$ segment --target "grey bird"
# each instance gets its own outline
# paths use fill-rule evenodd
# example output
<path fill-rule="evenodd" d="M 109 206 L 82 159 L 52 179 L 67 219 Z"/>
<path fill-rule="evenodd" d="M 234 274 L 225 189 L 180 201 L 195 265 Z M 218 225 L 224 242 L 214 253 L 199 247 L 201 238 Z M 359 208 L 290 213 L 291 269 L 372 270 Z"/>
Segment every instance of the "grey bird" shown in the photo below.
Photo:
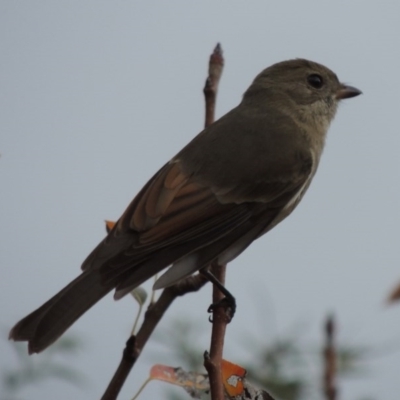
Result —
<path fill-rule="evenodd" d="M 115 299 L 119 299 L 157 273 L 171 266 L 153 286 L 157 289 L 169 286 L 216 261 L 223 265 L 234 259 L 254 241 L 277 225 L 296 208 L 310 184 L 318 167 L 328 128 L 335 115 L 340 100 L 357 96 L 362 91 L 341 83 L 333 72 L 322 65 L 303 59 L 296 59 L 275 64 L 260 73 L 245 93 L 240 104 L 217 121 L 205 129 L 154 175 L 133 200 L 111 231 L 83 262 L 81 274 L 47 302 L 16 324 L 10 333 L 10 339 L 29 342 L 29 353 L 41 352 L 56 340 L 83 314 L 110 291 L 115 289 Z"/>

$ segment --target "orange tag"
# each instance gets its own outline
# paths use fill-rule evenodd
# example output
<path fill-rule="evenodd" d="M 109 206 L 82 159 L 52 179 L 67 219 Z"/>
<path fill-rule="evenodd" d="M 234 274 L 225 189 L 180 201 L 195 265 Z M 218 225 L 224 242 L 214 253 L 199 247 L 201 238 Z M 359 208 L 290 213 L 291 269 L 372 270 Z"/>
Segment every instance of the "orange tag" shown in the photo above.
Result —
<path fill-rule="evenodd" d="M 221 367 L 222 365 L 222 374 L 224 387 L 229 397 L 234 397 L 243 395 L 244 388 L 243 379 L 245 378 L 247 371 L 243 368 L 226 360 L 222 360 Z"/>

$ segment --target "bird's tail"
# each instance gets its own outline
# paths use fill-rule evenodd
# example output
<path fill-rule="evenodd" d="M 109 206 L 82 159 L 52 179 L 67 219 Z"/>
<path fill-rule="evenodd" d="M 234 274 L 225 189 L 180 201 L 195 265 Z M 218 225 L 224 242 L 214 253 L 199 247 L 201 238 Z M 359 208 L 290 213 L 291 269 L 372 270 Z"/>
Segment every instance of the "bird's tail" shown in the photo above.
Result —
<path fill-rule="evenodd" d="M 42 351 L 54 342 L 83 314 L 98 301 L 113 289 L 114 285 L 109 284 L 108 286 L 101 282 L 99 270 L 92 270 L 85 271 L 69 284 L 39 308 L 24 318 L 15 325 L 10 332 L 9 338 L 18 341 L 28 341 L 28 349 L 30 354 L 34 353 L 38 353 Z"/>

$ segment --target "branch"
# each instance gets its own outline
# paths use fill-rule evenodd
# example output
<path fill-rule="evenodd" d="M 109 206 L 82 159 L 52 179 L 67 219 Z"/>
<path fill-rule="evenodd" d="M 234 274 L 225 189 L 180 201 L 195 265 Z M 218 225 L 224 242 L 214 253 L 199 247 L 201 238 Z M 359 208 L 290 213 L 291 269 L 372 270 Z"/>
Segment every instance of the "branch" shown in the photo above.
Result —
<path fill-rule="evenodd" d="M 212 324 L 213 322 L 212 328 L 210 349 L 210 353 L 206 352 L 204 354 L 204 366 L 207 371 L 209 376 L 211 397 L 212 400 L 222 400 L 225 398 L 224 391 L 223 378 L 221 374 L 224 342 L 226 327 L 230 320 L 224 307 L 216 307 L 213 309 Z M 226 266 L 221 266 L 215 263 L 212 267 L 212 271 L 215 277 L 222 283 L 224 283 L 225 279 Z M 213 304 L 217 303 L 223 299 L 224 295 L 220 292 L 216 286 L 213 286 Z"/>
<path fill-rule="evenodd" d="M 224 400 L 224 392 L 221 371 L 221 365 L 223 354 L 223 349 L 226 326 L 229 322 L 226 311 L 223 307 L 215 307 L 213 313 L 212 319 L 213 323 L 210 348 L 210 353 L 206 352 L 204 355 L 204 366 L 208 373 L 210 382 L 211 396 L 212 400 Z M 206 80 L 204 89 L 205 103 L 205 128 L 215 121 L 215 109 L 218 86 L 223 69 L 224 61 L 220 44 L 218 43 L 210 57 L 209 64 L 209 74 Z M 215 263 L 211 267 L 211 272 L 223 285 L 225 281 L 226 266 L 219 265 Z M 213 304 L 217 303 L 225 296 L 213 285 Z"/>
<path fill-rule="evenodd" d="M 325 326 L 326 344 L 324 350 L 324 365 L 323 388 L 326 400 L 337 400 L 337 391 L 335 382 L 336 378 L 336 351 L 334 342 L 335 330 L 335 322 L 333 316 L 329 316 L 326 321 Z"/>
<path fill-rule="evenodd" d="M 205 98 L 205 127 L 207 127 L 213 123 L 215 118 L 215 107 L 219 81 L 222 74 L 224 64 L 224 60 L 221 47 L 219 43 L 218 43 L 210 57 L 209 63 L 208 76 L 206 80 L 205 86 L 203 90 Z"/>
<path fill-rule="evenodd" d="M 131 337 L 127 340 L 125 348 L 123 352 L 121 361 L 115 373 L 101 399 L 102 400 L 115 400 L 117 397 L 125 381 L 140 355 L 144 347 L 154 330 L 166 311 L 176 298 L 191 292 L 197 291 L 209 281 L 199 273 L 198 275 L 191 276 L 176 284 L 163 290 L 162 294 L 155 303 L 150 304 L 141 327 L 136 335 Z"/>

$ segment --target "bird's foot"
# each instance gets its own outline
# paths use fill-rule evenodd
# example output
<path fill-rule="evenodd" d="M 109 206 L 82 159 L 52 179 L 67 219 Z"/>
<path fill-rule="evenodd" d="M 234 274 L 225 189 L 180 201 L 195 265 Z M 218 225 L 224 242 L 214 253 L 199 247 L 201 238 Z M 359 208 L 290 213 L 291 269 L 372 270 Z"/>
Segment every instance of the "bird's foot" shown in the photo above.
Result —
<path fill-rule="evenodd" d="M 230 323 L 234 316 L 236 309 L 236 302 L 235 298 L 231 295 L 228 296 L 226 296 L 219 301 L 210 305 L 208 309 L 209 314 L 210 313 L 214 313 L 217 308 L 223 308 L 225 313 L 225 317 L 227 318 L 227 323 Z M 213 322 L 213 316 L 210 316 L 209 319 L 210 322 Z"/>

